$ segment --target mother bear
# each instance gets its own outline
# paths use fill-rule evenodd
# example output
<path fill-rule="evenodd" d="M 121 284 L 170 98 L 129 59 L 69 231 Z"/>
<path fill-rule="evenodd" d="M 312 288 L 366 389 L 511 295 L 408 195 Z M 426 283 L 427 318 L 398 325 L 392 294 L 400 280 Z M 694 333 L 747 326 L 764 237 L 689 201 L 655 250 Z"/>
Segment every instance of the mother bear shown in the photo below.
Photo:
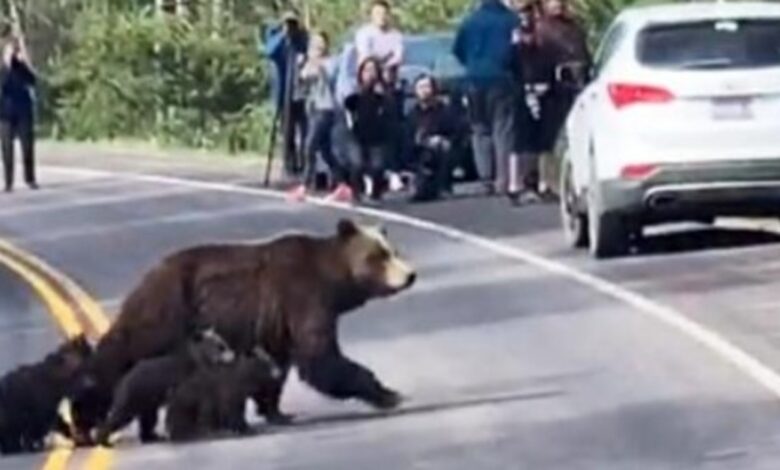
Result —
<path fill-rule="evenodd" d="M 111 401 L 112 390 L 121 377 L 140 360 L 168 353 L 199 328 L 212 327 L 237 351 L 250 351 L 256 344 L 265 348 L 285 372 L 271 390 L 259 391 L 254 400 L 260 413 L 270 422 L 285 422 L 287 417 L 278 410 L 282 388 L 290 367 L 295 364 L 301 378 L 320 392 L 338 399 L 356 398 L 382 409 L 397 407 L 401 400 L 400 395 L 382 384 L 371 371 L 343 355 L 339 346 L 337 324 L 340 316 L 363 305 L 369 300 L 393 295 L 412 286 L 417 275 L 389 243 L 382 229 L 359 225 L 347 219 L 339 221 L 334 235 L 321 237 L 304 234 L 291 234 L 261 243 L 196 246 L 170 255 L 149 271 L 125 300 L 116 321 L 100 341 L 88 368 L 87 378 L 72 398 L 74 424 L 85 438 L 104 418 Z"/>

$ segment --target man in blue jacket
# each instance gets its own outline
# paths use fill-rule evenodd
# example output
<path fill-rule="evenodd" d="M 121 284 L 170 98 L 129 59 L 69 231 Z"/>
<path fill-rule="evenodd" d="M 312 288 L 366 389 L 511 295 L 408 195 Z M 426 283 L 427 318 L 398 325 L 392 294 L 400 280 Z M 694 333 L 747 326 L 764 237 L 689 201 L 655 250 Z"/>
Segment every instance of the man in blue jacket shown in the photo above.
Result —
<path fill-rule="evenodd" d="M 300 173 L 302 169 L 303 161 L 299 146 L 296 141 L 302 142 L 306 134 L 306 119 L 304 98 L 298 85 L 298 74 L 300 66 L 308 48 L 308 34 L 302 27 L 295 12 L 291 11 L 283 15 L 281 23 L 268 29 L 260 46 L 261 52 L 271 61 L 271 76 L 272 98 L 284 124 L 283 134 L 284 142 L 284 167 L 288 176 Z M 289 109 L 284 105 L 289 101 Z M 296 140 L 296 130 L 300 135 Z"/>
<path fill-rule="evenodd" d="M 525 192 L 520 181 L 519 168 L 520 162 L 516 151 L 517 100 L 521 97 L 522 87 L 518 85 L 519 68 L 517 49 L 519 43 L 521 22 L 519 16 L 500 0 L 480 0 L 476 9 L 464 20 L 456 34 L 453 53 L 466 69 L 470 85 L 469 106 L 472 125 L 472 143 L 479 177 L 485 182 L 489 192 L 497 192 L 508 195 L 513 201 L 518 201 Z"/>

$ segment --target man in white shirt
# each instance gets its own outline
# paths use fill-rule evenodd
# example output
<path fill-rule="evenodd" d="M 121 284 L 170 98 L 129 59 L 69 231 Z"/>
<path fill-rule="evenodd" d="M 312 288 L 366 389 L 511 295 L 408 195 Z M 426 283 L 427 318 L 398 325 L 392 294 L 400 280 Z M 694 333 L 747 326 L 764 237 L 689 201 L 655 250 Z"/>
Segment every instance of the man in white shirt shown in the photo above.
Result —
<path fill-rule="evenodd" d="M 399 67 L 403 61 L 403 37 L 400 31 L 392 26 L 392 13 L 390 5 L 387 0 L 374 0 L 371 5 L 370 14 L 370 22 L 357 31 L 355 41 L 359 64 L 369 57 L 374 57 L 380 60 L 385 67 Z"/>

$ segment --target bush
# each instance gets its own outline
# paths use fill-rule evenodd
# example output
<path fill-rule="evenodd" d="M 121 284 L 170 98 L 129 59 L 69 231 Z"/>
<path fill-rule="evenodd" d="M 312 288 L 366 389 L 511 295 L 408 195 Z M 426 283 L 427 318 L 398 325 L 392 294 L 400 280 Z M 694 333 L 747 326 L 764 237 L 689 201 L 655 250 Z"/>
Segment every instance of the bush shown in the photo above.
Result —
<path fill-rule="evenodd" d="M 54 126 L 59 136 L 80 139 L 111 139 L 119 137 L 154 139 L 163 143 L 209 148 L 224 147 L 234 151 L 261 150 L 268 123 L 251 121 L 268 118 L 261 105 L 265 97 L 265 72 L 255 51 L 253 34 L 233 23 L 226 24 L 217 36 L 202 22 L 190 22 L 177 16 L 162 17 L 143 12 L 114 12 L 110 14 L 97 10 L 81 13 L 74 26 L 73 45 L 53 66 L 47 96 L 54 100 Z M 255 132 L 262 135 L 237 135 L 237 132 Z"/>

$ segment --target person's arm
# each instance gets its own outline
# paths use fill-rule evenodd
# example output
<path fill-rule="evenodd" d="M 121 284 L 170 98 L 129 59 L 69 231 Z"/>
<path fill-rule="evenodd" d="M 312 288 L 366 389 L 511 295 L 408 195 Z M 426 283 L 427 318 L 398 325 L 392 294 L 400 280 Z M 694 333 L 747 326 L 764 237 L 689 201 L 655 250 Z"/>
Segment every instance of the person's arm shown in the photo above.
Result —
<path fill-rule="evenodd" d="M 23 57 L 19 58 L 12 58 L 12 65 L 20 74 L 22 80 L 29 86 L 35 86 L 37 82 L 36 76 L 29 64 L 26 58 Z"/>
<path fill-rule="evenodd" d="M 404 60 L 404 52 L 403 35 L 398 31 L 394 31 L 392 35 L 392 46 L 390 56 L 386 62 L 387 65 L 397 67 L 402 65 Z"/>
<path fill-rule="evenodd" d="M 267 57 L 272 58 L 276 57 L 284 51 L 284 43 L 286 35 L 284 28 L 280 26 L 275 27 L 270 29 L 267 34 L 265 39 L 265 43 L 262 51 Z"/>
<path fill-rule="evenodd" d="M 355 33 L 355 48 L 359 65 L 367 58 L 373 55 L 372 40 L 370 30 L 366 27 L 362 27 Z"/>
<path fill-rule="evenodd" d="M 466 52 L 467 32 L 468 24 L 464 22 L 457 30 L 452 50 L 453 54 L 462 65 L 466 65 Z"/>
<path fill-rule="evenodd" d="M 304 64 L 301 69 L 300 74 L 300 79 L 304 81 L 309 82 L 314 81 L 325 73 L 324 64 L 323 66 L 322 60 L 316 60 L 308 59 Z"/>

